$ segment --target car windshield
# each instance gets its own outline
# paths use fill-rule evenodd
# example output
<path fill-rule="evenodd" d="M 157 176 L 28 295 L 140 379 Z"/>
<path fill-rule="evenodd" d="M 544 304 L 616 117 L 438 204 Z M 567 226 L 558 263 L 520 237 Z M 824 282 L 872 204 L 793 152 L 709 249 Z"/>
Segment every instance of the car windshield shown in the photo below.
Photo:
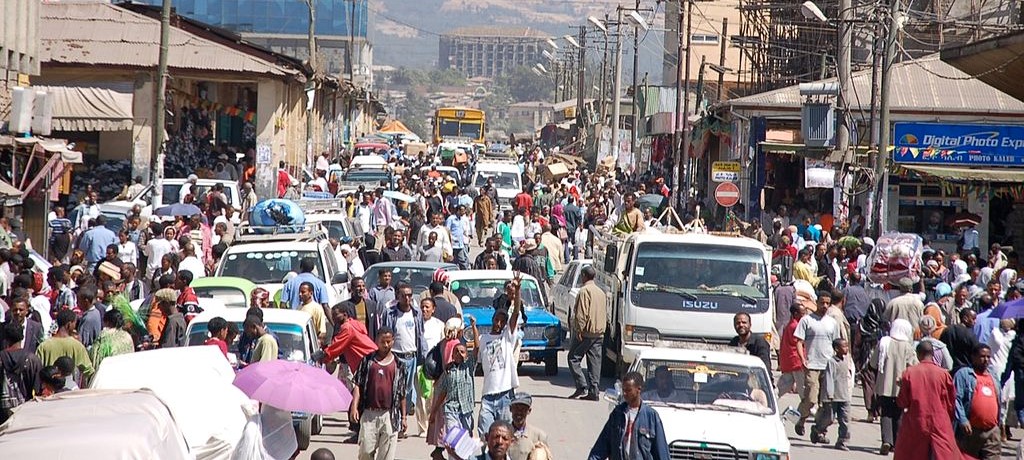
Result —
<path fill-rule="evenodd" d="M 390 179 L 389 174 L 385 169 L 366 169 L 364 170 L 351 170 L 343 175 L 343 181 L 350 182 L 370 182 L 387 181 Z"/>
<path fill-rule="evenodd" d="M 286 275 L 290 272 L 299 273 L 299 262 L 306 257 L 313 257 L 318 261 L 314 268 L 313 274 L 322 278 L 321 263 L 318 253 L 314 251 L 285 251 L 256 251 L 240 252 L 229 254 L 222 261 L 223 267 L 218 276 L 231 276 L 247 279 L 257 284 L 282 283 Z"/>
<path fill-rule="evenodd" d="M 767 298 L 768 288 L 763 252 L 757 249 L 727 246 L 662 242 L 640 243 L 632 276 L 634 293 L 648 291 L 674 292 L 686 297 L 714 294 L 728 295 L 756 300 Z M 690 276 L 678 276 L 679 273 L 690 273 Z"/>
<path fill-rule="evenodd" d="M 226 307 L 233 308 L 246 308 L 249 306 L 246 293 L 242 289 L 227 287 L 196 287 L 194 290 L 198 298 L 211 298 L 221 301 Z"/>
<path fill-rule="evenodd" d="M 278 358 L 293 361 L 300 361 L 304 362 L 308 360 L 307 351 L 302 326 L 296 324 L 278 323 L 267 323 L 266 325 L 272 334 L 276 336 L 278 344 Z M 187 341 L 187 346 L 202 346 L 209 336 L 206 322 L 200 323 L 192 322 L 191 331 Z M 228 347 L 230 353 L 238 354 L 238 345 L 241 334 Z M 237 329 L 243 330 L 242 322 L 236 322 Z"/>
<path fill-rule="evenodd" d="M 658 360 L 642 360 L 638 365 L 638 371 L 644 376 L 645 386 L 641 398 L 646 403 L 654 405 L 670 403 L 683 404 L 713 405 L 724 408 L 768 414 L 775 413 L 776 403 L 771 384 L 765 371 L 761 368 L 719 363 Z"/>
<path fill-rule="evenodd" d="M 413 292 L 417 294 L 428 289 L 432 280 L 433 274 L 436 268 L 428 267 L 379 266 L 375 265 L 367 269 L 363 276 L 365 282 L 368 289 L 378 285 L 381 272 L 386 270 L 392 274 L 391 286 L 397 286 L 402 283 L 407 284 L 413 287 Z"/>
<path fill-rule="evenodd" d="M 457 296 L 464 307 L 491 307 L 494 299 L 504 292 L 504 286 L 507 280 L 501 279 L 482 280 L 478 279 L 451 281 L 452 292 Z M 531 279 L 523 279 L 521 290 L 524 308 L 544 308 L 539 288 L 536 282 Z"/>
<path fill-rule="evenodd" d="M 497 172 L 479 171 L 476 177 L 475 184 L 476 187 L 481 187 L 488 184 L 488 179 L 494 178 L 494 188 L 513 189 L 520 189 L 520 175 L 512 172 Z"/>

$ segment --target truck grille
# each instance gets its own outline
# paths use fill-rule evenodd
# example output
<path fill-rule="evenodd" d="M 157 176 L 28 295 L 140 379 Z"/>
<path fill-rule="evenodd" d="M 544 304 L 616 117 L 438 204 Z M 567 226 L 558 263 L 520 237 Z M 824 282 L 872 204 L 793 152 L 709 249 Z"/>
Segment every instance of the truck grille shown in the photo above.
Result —
<path fill-rule="evenodd" d="M 671 460 L 746 460 L 750 457 L 748 452 L 738 451 L 729 445 L 725 444 L 706 443 L 686 441 L 676 441 L 669 446 L 670 456 Z"/>
<path fill-rule="evenodd" d="M 526 327 L 524 331 L 524 340 L 545 340 L 544 333 L 545 327 L 541 326 L 535 326 L 533 327 Z"/>

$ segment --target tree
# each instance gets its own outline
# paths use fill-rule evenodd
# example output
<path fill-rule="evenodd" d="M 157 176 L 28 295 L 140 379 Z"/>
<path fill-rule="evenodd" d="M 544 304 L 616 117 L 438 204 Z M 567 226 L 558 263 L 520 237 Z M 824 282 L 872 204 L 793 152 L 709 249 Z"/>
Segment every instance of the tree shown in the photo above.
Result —
<path fill-rule="evenodd" d="M 538 75 L 529 67 L 525 66 L 521 66 L 512 70 L 510 74 L 500 79 L 501 84 L 506 85 L 509 91 L 511 97 L 514 102 L 537 101 L 553 101 L 554 82 L 547 74 Z"/>

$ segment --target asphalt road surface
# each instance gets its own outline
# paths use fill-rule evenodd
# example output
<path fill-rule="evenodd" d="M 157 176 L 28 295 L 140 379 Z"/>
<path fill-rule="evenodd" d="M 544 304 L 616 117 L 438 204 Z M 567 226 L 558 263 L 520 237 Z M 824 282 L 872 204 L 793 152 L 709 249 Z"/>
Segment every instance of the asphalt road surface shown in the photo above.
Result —
<path fill-rule="evenodd" d="M 520 390 L 533 396 L 533 410 L 528 422 L 548 433 L 550 448 L 555 459 L 562 460 L 585 458 L 610 413 L 610 404 L 603 400 L 596 402 L 565 399 L 574 391 L 564 352 L 559 355 L 560 368 L 557 376 L 544 376 L 542 364 L 524 364 L 520 371 Z M 791 457 L 797 459 L 821 459 L 830 458 L 855 460 L 860 459 L 879 459 L 880 433 L 878 424 L 865 424 L 866 413 L 858 389 L 852 412 L 850 452 L 834 450 L 831 445 L 812 445 L 806 437 L 796 437 L 791 424 L 786 425 L 792 447 Z M 330 449 L 338 459 L 356 459 L 358 453 L 356 444 L 344 444 L 345 440 L 350 437 L 346 414 L 338 413 L 325 418 L 323 433 L 313 437 L 310 448 L 299 455 L 297 459 L 309 459 L 312 451 L 324 447 Z M 398 443 L 397 460 L 428 459 L 433 447 L 426 444 L 425 438 L 413 437 L 417 432 L 414 416 L 408 419 L 410 437 Z M 779 408 L 798 405 L 799 399 L 790 393 L 781 399 Z M 1017 445 L 1016 441 L 1005 444 L 1003 458 L 1013 458 Z M 834 444 L 838 427 L 834 424 L 826 436 Z M 476 377 L 478 409 L 482 377 Z M 602 384 L 601 389 L 610 388 L 615 382 L 607 378 Z M 1024 437 L 1024 430 L 1014 430 L 1014 438 Z M 480 251 L 475 246 L 471 252 L 470 262 Z"/>

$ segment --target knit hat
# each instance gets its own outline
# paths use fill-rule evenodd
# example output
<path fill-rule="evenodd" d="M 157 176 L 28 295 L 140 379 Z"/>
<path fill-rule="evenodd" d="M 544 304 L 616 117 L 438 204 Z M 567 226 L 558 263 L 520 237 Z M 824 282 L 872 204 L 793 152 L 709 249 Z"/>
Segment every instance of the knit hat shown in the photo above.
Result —
<path fill-rule="evenodd" d="M 177 302 L 177 293 L 174 289 L 166 288 L 157 290 L 154 296 L 158 302 Z"/>

